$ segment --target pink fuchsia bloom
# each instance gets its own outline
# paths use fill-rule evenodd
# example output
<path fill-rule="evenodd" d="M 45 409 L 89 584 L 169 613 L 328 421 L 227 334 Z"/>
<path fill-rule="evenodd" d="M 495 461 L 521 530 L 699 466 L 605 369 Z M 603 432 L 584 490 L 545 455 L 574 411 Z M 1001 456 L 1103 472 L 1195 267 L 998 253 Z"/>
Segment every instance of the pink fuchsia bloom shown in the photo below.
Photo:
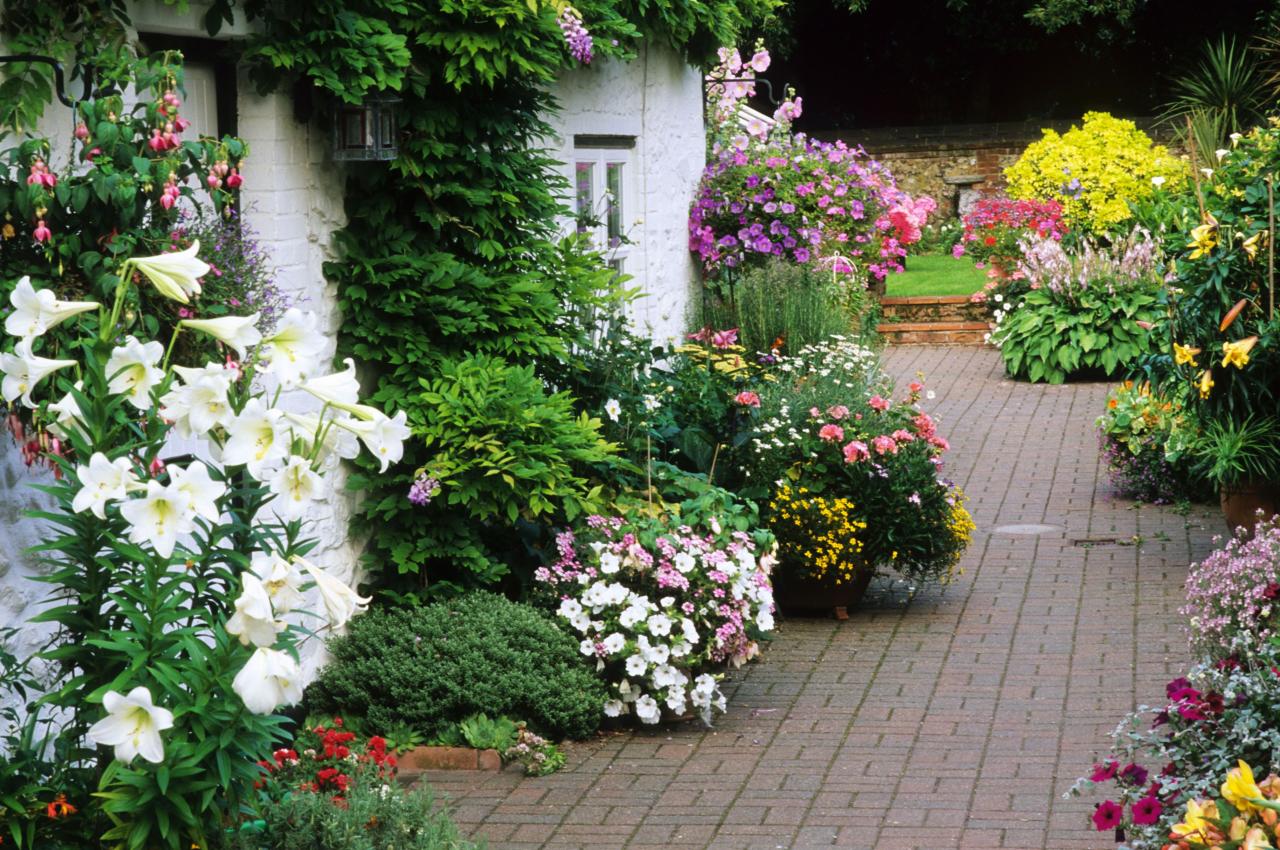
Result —
<path fill-rule="evenodd" d="M 82 142 L 89 138 L 90 133 L 87 125 L 82 122 L 82 123 L 77 124 L 74 133 L 76 139 L 82 141 Z"/>
<path fill-rule="evenodd" d="M 735 403 L 744 406 L 759 408 L 761 404 L 761 400 L 757 393 L 750 391 L 744 391 L 738 393 L 734 398 Z"/>
<path fill-rule="evenodd" d="M 37 225 L 32 234 L 36 241 L 42 243 L 49 240 L 52 235 L 44 220 L 39 219 Z"/>
<path fill-rule="evenodd" d="M 832 424 L 826 424 L 820 429 L 818 435 L 821 440 L 832 442 L 838 442 L 844 439 L 844 431 L 840 426 Z"/>
<path fill-rule="evenodd" d="M 866 460 L 870 458 L 868 447 L 864 442 L 854 440 L 844 446 L 843 449 L 844 458 L 847 463 L 853 463 L 862 460 Z"/>
<path fill-rule="evenodd" d="M 872 439 L 871 444 L 877 453 L 881 455 L 890 454 L 897 454 L 898 448 L 897 442 L 890 435 L 878 435 Z"/>
<path fill-rule="evenodd" d="M 711 336 L 711 344 L 718 349 L 726 349 L 736 345 L 738 338 L 738 328 L 733 328 L 714 332 Z"/>
<path fill-rule="evenodd" d="M 834 405 L 828 409 L 827 414 L 833 419 L 839 421 L 849 416 L 849 409 L 843 405 Z"/>
<path fill-rule="evenodd" d="M 1113 801 L 1107 800 L 1098 805 L 1092 817 L 1092 821 L 1098 831 L 1106 831 L 1114 829 L 1121 824 L 1123 816 L 1123 807 Z"/>
<path fill-rule="evenodd" d="M 237 170 L 233 169 L 226 180 L 227 187 L 232 189 L 239 188 L 243 183 L 243 179 L 241 175 Z"/>
<path fill-rule="evenodd" d="M 878 395 L 874 395 L 868 402 L 871 408 L 877 411 L 883 412 L 888 410 L 891 405 L 890 401 Z"/>

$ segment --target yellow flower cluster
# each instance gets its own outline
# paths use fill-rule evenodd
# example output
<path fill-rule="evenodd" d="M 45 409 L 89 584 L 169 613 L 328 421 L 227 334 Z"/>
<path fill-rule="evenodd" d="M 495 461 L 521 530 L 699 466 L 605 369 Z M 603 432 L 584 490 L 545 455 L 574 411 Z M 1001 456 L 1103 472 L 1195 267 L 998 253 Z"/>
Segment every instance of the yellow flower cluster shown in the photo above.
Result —
<path fill-rule="evenodd" d="M 953 487 L 951 494 L 954 500 L 950 510 L 947 527 L 954 541 L 954 558 L 950 567 L 956 566 L 972 539 L 972 535 L 977 527 L 965 505 L 967 498 L 959 487 Z M 959 573 L 949 568 L 947 574 L 941 578 L 942 585 L 948 584 L 952 578 Z"/>
<path fill-rule="evenodd" d="M 1272 838 L 1280 839 L 1280 801 L 1280 778 L 1273 774 L 1260 783 L 1247 763 L 1241 759 L 1236 768 L 1229 771 L 1220 789 L 1221 799 L 1231 807 L 1219 806 L 1216 799 L 1187 799 L 1184 818 L 1171 828 L 1172 847 L 1192 849 L 1228 846 L 1237 847 L 1241 850 L 1266 850 L 1273 847 Z"/>
<path fill-rule="evenodd" d="M 811 494 L 807 488 L 784 486 L 776 492 L 770 504 L 770 527 L 778 541 L 780 561 L 794 568 L 805 570 L 810 578 L 827 581 L 836 586 L 852 582 L 860 570 L 869 569 L 859 556 L 864 546 L 858 535 L 866 529 L 866 523 L 854 517 L 855 507 L 851 499 L 839 497 L 829 498 Z"/>
<path fill-rule="evenodd" d="M 1086 228 L 1098 233 L 1111 231 L 1131 217 L 1129 202 L 1143 199 L 1155 192 L 1157 183 L 1167 190 L 1174 190 L 1188 177 L 1188 165 L 1171 155 L 1163 146 L 1157 145 L 1131 121 L 1116 118 L 1107 113 L 1090 112 L 1085 114 L 1082 126 L 1074 126 L 1064 134 L 1045 129 L 1042 139 L 1030 145 L 1015 164 L 1005 170 L 1009 197 L 1020 199 L 1056 200 L 1063 206 L 1063 219 L 1074 226 Z"/>

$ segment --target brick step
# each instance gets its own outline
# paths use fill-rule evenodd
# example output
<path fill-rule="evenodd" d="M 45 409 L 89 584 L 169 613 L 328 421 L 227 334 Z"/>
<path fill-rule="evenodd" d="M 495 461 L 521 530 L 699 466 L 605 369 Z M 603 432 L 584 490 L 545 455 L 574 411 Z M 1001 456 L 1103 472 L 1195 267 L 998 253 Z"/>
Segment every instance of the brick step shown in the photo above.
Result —
<path fill-rule="evenodd" d="M 883 316 L 887 319 L 893 319 L 906 322 L 964 322 L 985 321 L 987 317 L 987 310 L 984 304 L 972 302 L 968 296 L 909 296 L 881 297 L 880 302 Z"/>
<path fill-rule="evenodd" d="M 876 329 L 885 339 L 888 344 L 907 345 L 984 345 L 984 338 L 990 329 L 986 322 L 966 321 L 954 322 L 900 322 L 879 324 Z"/>

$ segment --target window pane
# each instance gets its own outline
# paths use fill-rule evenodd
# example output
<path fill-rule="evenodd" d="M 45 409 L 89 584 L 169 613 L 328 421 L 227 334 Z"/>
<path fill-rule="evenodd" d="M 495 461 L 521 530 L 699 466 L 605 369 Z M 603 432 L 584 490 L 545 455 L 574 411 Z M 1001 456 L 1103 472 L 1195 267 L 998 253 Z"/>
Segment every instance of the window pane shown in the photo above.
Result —
<path fill-rule="evenodd" d="M 606 188 L 609 196 L 606 222 L 608 242 L 609 247 L 617 247 L 621 242 L 623 234 L 622 228 L 623 204 L 622 192 L 623 174 L 623 162 L 611 162 L 606 164 Z"/>
<path fill-rule="evenodd" d="M 594 195 L 593 190 L 594 162 L 580 162 L 576 164 L 575 175 L 577 227 L 578 233 L 585 233 L 590 230 L 594 213 Z"/>

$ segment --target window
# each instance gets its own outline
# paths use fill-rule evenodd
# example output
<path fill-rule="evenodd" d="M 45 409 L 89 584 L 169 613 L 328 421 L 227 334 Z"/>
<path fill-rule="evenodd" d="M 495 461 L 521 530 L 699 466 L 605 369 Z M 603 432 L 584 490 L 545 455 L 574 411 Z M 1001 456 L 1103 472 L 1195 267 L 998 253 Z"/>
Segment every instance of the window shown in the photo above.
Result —
<path fill-rule="evenodd" d="M 628 220 L 638 219 L 634 178 L 633 137 L 579 137 L 575 138 L 573 182 L 574 192 L 574 209 L 577 231 L 589 235 L 594 245 L 605 253 L 611 268 L 622 274 L 630 249 Z M 592 143 L 589 147 L 583 144 L 584 139 Z"/>

